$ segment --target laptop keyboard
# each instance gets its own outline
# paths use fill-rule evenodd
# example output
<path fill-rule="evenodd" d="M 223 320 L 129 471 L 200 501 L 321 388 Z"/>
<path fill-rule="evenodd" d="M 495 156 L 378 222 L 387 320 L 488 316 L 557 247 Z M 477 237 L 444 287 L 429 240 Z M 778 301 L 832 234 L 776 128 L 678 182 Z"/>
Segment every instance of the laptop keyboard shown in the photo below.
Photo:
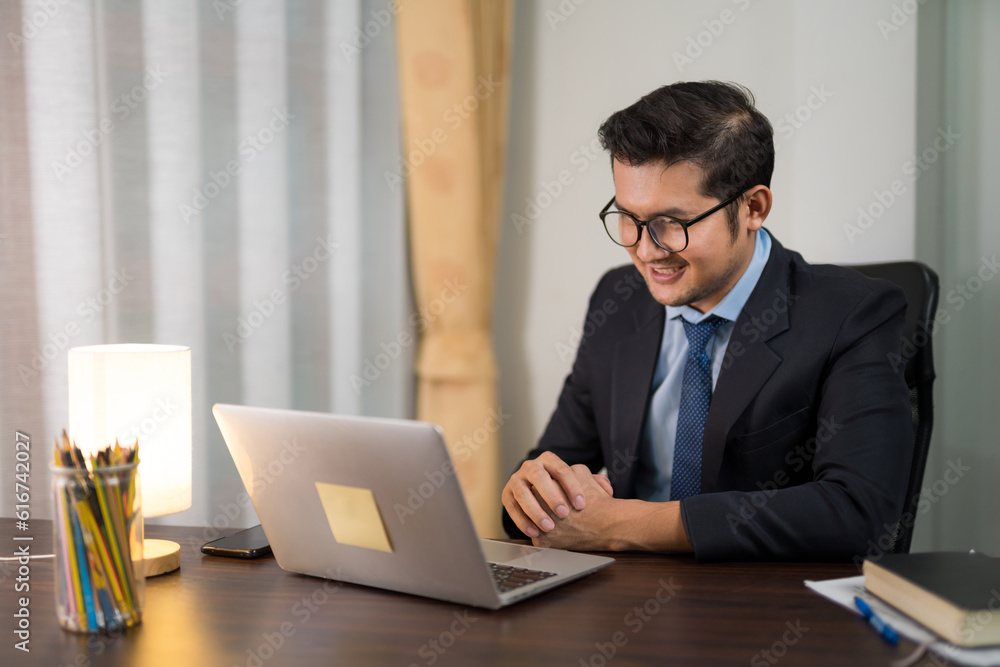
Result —
<path fill-rule="evenodd" d="M 522 586 L 546 579 L 555 576 L 555 573 L 510 566 L 489 562 L 491 573 L 498 591 L 504 593 Z"/>

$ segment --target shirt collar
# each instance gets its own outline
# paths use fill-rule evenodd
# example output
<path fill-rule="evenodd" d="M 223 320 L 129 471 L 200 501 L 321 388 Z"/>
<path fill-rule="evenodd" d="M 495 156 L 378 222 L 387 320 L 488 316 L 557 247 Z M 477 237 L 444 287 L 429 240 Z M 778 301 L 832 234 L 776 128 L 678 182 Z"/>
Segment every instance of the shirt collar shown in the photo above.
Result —
<path fill-rule="evenodd" d="M 706 313 L 702 313 L 687 305 L 679 306 L 666 306 L 666 314 L 668 320 L 682 317 L 690 323 L 697 324 L 714 315 L 729 321 L 735 321 L 744 307 L 759 279 L 767 262 L 772 245 L 770 235 L 761 227 L 756 235 L 754 252 L 751 261 L 737 283 L 723 298 L 716 306 Z"/>

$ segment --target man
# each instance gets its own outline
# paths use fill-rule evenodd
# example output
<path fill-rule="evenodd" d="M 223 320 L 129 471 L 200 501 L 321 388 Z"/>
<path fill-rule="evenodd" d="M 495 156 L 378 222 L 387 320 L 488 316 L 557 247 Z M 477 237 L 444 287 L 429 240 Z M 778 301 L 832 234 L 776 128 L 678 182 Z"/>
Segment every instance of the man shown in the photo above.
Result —
<path fill-rule="evenodd" d="M 612 160 L 615 196 L 601 214 L 607 233 L 630 254 L 633 265 L 610 270 L 591 296 L 584 337 L 551 419 L 539 443 L 503 489 L 504 524 L 511 537 L 529 536 L 536 545 L 586 550 L 643 550 L 693 552 L 698 559 L 851 559 L 896 524 L 903 504 L 912 446 L 909 403 L 904 378 L 888 361 L 888 353 L 899 351 L 906 304 L 900 289 L 843 267 L 810 265 L 762 228 L 773 201 L 769 187 L 774 158 L 772 129 L 745 88 L 716 81 L 665 85 L 607 119 L 598 133 Z"/>

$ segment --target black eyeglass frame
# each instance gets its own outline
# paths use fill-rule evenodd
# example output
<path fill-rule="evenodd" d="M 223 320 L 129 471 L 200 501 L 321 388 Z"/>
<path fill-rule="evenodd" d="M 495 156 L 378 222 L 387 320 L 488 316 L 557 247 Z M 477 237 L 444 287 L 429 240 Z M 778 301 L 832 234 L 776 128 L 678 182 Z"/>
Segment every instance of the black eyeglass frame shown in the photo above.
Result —
<path fill-rule="evenodd" d="M 688 227 L 704 219 L 743 196 L 751 188 L 746 188 L 707 211 L 687 221 L 667 216 L 658 216 L 648 221 L 641 221 L 631 214 L 620 210 L 610 211 L 610 207 L 615 203 L 615 197 L 612 197 L 599 214 L 604 229 L 613 242 L 622 247 L 633 247 L 641 241 L 643 227 L 648 228 L 651 222 L 663 218 L 681 224 L 684 230 L 685 236 L 684 246 L 676 250 L 668 248 L 661 244 L 654 234 L 650 230 L 650 236 L 656 245 L 664 250 L 674 253 L 684 251 L 689 243 Z M 612 212 L 625 216 L 633 221 L 638 231 L 636 241 L 628 245 L 623 244 L 616 240 L 607 227 L 605 220 L 606 216 Z"/>

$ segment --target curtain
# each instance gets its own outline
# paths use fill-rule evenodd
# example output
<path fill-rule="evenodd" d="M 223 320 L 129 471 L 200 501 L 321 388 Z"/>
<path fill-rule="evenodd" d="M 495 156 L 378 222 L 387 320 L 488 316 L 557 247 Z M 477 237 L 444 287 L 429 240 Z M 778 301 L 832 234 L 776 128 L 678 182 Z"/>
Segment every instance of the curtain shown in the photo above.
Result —
<path fill-rule="evenodd" d="M 364 370 L 381 351 L 380 345 L 411 331 L 401 193 L 364 186 L 397 163 L 399 148 L 393 27 L 385 23 L 374 37 L 363 32 L 371 4 L 355 0 L 94 1 L 65 3 L 25 0 L 0 4 L 0 90 L 0 373 L 0 427 L 5 471 L 13 457 L 15 429 L 32 437 L 32 513 L 40 519 L 50 515 L 46 477 L 51 442 L 67 421 L 67 349 L 80 345 L 120 342 L 180 343 L 192 347 L 194 446 L 192 511 L 164 518 L 170 523 L 247 526 L 256 521 L 251 507 L 235 502 L 244 490 L 210 412 L 215 402 L 403 417 L 412 412 L 411 351 L 404 349 L 373 378 Z M 13 481 L 3 476 L 0 514 L 12 515 Z"/>
<path fill-rule="evenodd" d="M 477 530 L 484 536 L 499 535 L 498 432 L 507 417 L 497 403 L 496 367 L 490 334 L 494 272 L 506 138 L 507 83 L 511 28 L 512 3 L 506 1 L 438 0 L 402 7 L 397 32 L 404 142 L 402 174 L 405 178 L 411 235 L 411 261 L 422 336 L 417 363 L 417 418 L 441 424 Z"/>
<path fill-rule="evenodd" d="M 995 37 L 1000 27 L 1000 3 L 978 1 L 921 4 L 918 16 L 917 166 L 917 257 L 938 271 L 941 289 L 937 318 L 932 331 L 937 379 L 935 386 L 935 421 L 914 536 L 913 551 L 970 549 L 996 554 L 1000 548 L 1000 504 L 996 503 L 995 481 L 1000 473 L 1000 452 L 995 443 L 1000 425 L 1000 354 L 996 345 L 1000 323 L 1000 226 L 997 222 L 994 188 L 1000 176 L 1000 128 L 995 119 L 1000 103 L 1000 82 L 994 70 L 1000 59 L 1000 46 Z"/>

